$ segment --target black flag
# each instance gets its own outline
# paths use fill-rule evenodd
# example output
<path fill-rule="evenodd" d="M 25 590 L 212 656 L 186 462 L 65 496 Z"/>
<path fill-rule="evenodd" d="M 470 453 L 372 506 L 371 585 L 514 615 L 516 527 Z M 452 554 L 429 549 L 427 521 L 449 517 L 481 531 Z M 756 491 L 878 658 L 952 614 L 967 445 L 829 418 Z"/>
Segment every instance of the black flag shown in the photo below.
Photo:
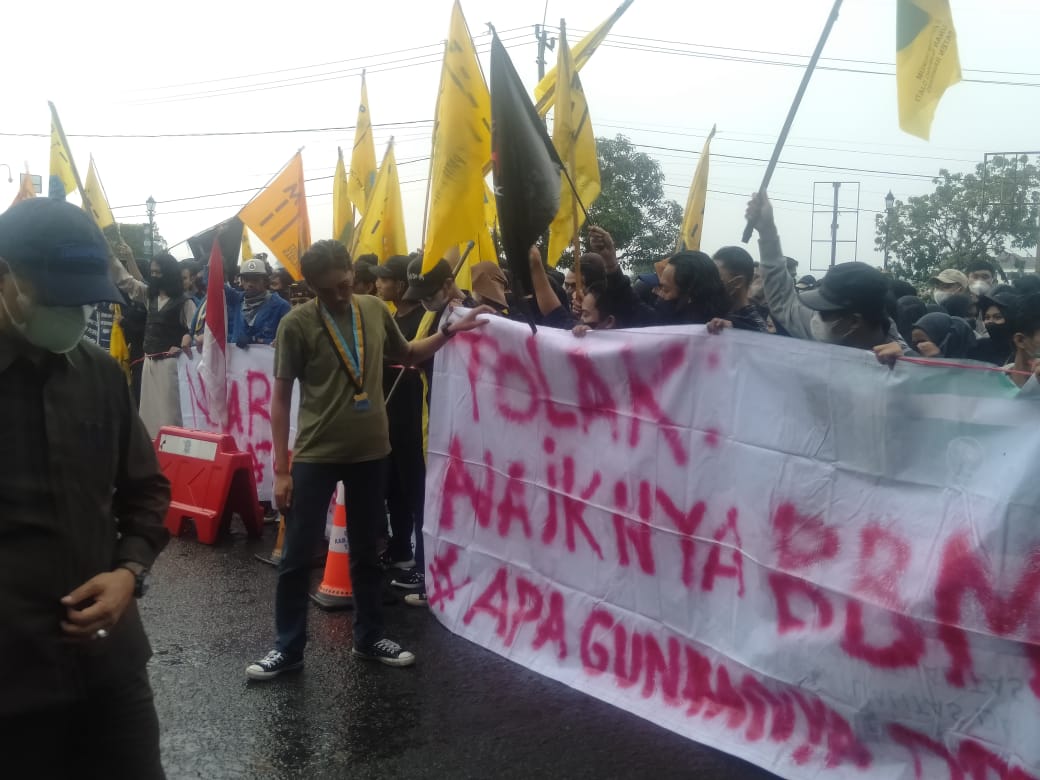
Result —
<path fill-rule="evenodd" d="M 529 250 L 547 230 L 559 208 L 560 180 L 562 165 L 542 123 L 505 49 L 495 34 L 491 48 L 490 81 L 493 177 L 499 218 L 501 238 L 507 261 L 520 294 L 525 295 L 533 292 L 528 257 Z"/>
<path fill-rule="evenodd" d="M 201 265 L 208 265 L 215 237 L 219 234 L 221 254 L 224 259 L 225 279 L 232 280 L 236 276 L 238 271 L 237 260 L 240 254 L 243 226 L 241 220 L 236 216 L 203 231 L 186 240 L 192 252 L 194 260 Z"/>

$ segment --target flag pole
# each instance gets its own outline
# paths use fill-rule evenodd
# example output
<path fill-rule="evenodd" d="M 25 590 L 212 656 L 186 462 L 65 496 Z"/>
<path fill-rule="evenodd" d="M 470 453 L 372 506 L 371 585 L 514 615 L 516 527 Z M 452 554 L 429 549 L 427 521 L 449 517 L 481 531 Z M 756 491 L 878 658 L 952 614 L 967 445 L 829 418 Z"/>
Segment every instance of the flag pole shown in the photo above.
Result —
<path fill-rule="evenodd" d="M 236 214 L 236 217 L 243 210 L 279 176 L 292 161 L 295 156 L 300 154 L 305 147 L 301 146 L 295 154 L 274 174 L 270 178 L 262 187 L 257 190 L 247 203 L 242 206 Z"/>
<path fill-rule="evenodd" d="M 803 97 L 833 26 L 837 20 L 842 0 L 835 0 L 815 50 L 809 62 L 786 119 L 766 170 L 759 192 L 765 193 L 768 187 Z M 746 225 L 742 238 L 742 243 L 748 243 L 753 233 L 753 226 L 750 222 Z"/>

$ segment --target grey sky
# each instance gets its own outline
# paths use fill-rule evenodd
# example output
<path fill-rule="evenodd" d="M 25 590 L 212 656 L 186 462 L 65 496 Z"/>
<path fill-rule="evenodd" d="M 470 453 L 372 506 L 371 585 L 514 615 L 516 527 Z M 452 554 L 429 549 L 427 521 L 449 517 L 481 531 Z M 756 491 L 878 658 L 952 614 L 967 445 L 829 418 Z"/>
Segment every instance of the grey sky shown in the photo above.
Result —
<path fill-rule="evenodd" d="M 301 0 L 285 5 L 187 1 L 171 4 L 103 1 L 94 3 L 8 4 L 0 67 L 5 75 L 0 143 L 0 163 L 47 176 L 48 138 L 9 135 L 49 131 L 48 98 L 56 103 L 82 177 L 92 152 L 118 220 L 145 222 L 143 202 L 151 194 L 158 202 L 157 224 L 171 244 L 235 213 L 252 193 L 198 196 L 259 188 L 303 145 L 312 238 L 331 235 L 331 180 L 338 144 L 349 154 L 353 130 L 167 138 L 84 138 L 76 134 L 134 135 L 341 127 L 355 124 L 361 66 L 366 66 L 378 157 L 394 134 L 410 242 L 419 246 L 434 104 L 451 5 L 447 0 L 335 3 Z M 849 71 L 894 72 L 895 0 L 847 0 L 825 51 L 824 69 L 814 76 L 771 189 L 786 253 L 801 259 L 801 271 L 826 266 L 829 247 L 811 244 L 813 182 L 859 182 L 858 259 L 881 264 L 873 245 L 873 217 L 889 188 L 900 199 L 932 189 L 928 178 L 941 167 L 969 172 L 986 152 L 1040 150 L 1040 61 L 1035 53 L 1040 7 L 1034 0 L 952 0 L 964 77 L 1033 86 L 963 83 L 949 90 L 937 113 L 930 144 L 899 131 L 894 76 Z M 739 240 L 747 194 L 756 189 L 803 70 L 766 62 L 804 63 L 822 28 L 832 0 L 677 3 L 663 0 L 637 0 L 581 74 L 596 135 L 625 134 L 664 166 L 668 195 L 683 204 L 705 134 L 717 122 L 702 247 L 708 251 Z M 534 24 L 566 17 L 572 45 L 613 10 L 615 2 L 521 0 L 513 3 L 467 0 L 462 6 L 487 69 L 486 21 L 494 22 L 527 85 L 536 83 Z M 843 218 L 839 238 L 855 239 L 854 216 Z M 9 202 L 18 187 L 0 178 L 0 201 Z M 829 216 L 820 214 L 815 237 L 827 238 Z M 853 259 L 854 243 L 839 248 L 839 259 Z M 852 186 L 845 186 L 842 204 L 855 205 Z M 825 184 L 822 198 L 829 204 L 833 190 Z M 823 165 L 852 170 L 811 169 L 808 165 Z"/>

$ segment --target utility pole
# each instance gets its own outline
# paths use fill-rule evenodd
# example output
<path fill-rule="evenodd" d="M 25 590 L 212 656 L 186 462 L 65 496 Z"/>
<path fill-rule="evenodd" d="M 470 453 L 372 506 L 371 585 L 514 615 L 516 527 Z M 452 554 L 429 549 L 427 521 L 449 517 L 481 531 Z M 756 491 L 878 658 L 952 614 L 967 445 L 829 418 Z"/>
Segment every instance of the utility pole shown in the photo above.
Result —
<path fill-rule="evenodd" d="M 556 42 L 555 38 L 549 38 L 547 28 L 543 25 L 535 25 L 535 33 L 538 44 L 538 57 L 536 61 L 538 68 L 538 77 L 540 82 L 545 77 L 546 71 L 546 62 L 545 53 L 547 49 L 551 51 L 555 48 Z"/>
<path fill-rule="evenodd" d="M 833 182 L 834 193 L 833 204 L 831 230 L 831 249 L 830 266 L 833 267 L 836 263 L 837 237 L 838 231 L 839 193 L 841 186 L 841 182 Z"/>

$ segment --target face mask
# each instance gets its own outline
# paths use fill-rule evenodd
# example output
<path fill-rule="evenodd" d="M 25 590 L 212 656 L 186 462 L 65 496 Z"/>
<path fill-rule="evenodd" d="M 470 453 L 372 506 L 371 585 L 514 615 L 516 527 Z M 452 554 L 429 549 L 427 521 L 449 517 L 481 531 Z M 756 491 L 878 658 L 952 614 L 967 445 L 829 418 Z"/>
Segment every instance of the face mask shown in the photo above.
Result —
<path fill-rule="evenodd" d="M 158 295 L 163 289 L 163 280 L 160 278 L 150 277 L 148 283 L 148 290 L 151 295 Z"/>
<path fill-rule="evenodd" d="M 813 312 L 810 324 L 810 329 L 813 340 L 824 343 L 842 344 L 851 332 L 851 329 L 845 333 L 840 335 L 835 332 L 834 328 L 838 321 L 831 323 L 826 322 L 822 319 L 822 315 L 818 312 Z"/>
<path fill-rule="evenodd" d="M 424 299 L 421 301 L 423 306 L 427 311 L 436 312 L 440 312 L 447 306 L 448 298 L 446 294 L 442 291 L 430 298 Z"/>
<path fill-rule="evenodd" d="M 679 307 L 678 304 L 678 299 L 668 300 L 662 298 L 658 298 L 655 304 L 655 312 L 661 320 L 668 322 L 674 319 L 677 315 Z"/>
<path fill-rule="evenodd" d="M 951 297 L 952 293 L 947 292 L 939 290 L 935 290 L 933 293 L 933 298 L 935 303 L 941 306 Z"/>
<path fill-rule="evenodd" d="M 4 299 L 0 298 L 7 317 L 13 326 L 27 342 L 44 350 L 57 354 L 64 354 L 75 348 L 85 333 L 89 317 L 93 310 L 92 306 L 58 306 L 50 307 L 34 304 L 19 289 L 17 295 L 18 304 L 27 318 L 21 323 L 13 316 Z"/>
<path fill-rule="evenodd" d="M 991 284 L 983 281 L 972 281 L 969 286 L 970 291 L 977 296 L 988 295 L 991 291 L 993 287 Z"/>
<path fill-rule="evenodd" d="M 996 323 L 988 323 L 985 327 L 991 341 L 995 344 L 1006 344 L 1010 342 L 1012 334 L 1011 327 L 1007 322 L 998 324 Z"/>

